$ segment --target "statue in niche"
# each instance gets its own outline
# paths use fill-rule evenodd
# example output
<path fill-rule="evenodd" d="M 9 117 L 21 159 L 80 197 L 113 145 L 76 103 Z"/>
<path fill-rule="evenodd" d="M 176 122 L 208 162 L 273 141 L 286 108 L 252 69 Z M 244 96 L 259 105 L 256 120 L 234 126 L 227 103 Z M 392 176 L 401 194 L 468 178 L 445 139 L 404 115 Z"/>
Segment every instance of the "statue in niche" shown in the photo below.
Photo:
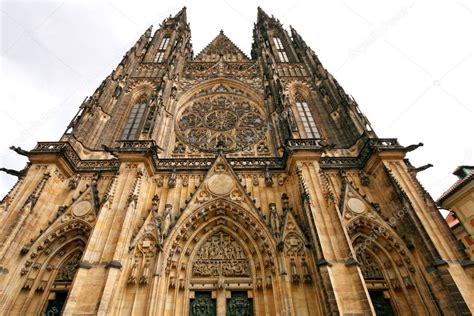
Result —
<path fill-rule="evenodd" d="M 131 269 L 130 275 L 127 282 L 129 283 L 127 284 L 135 284 L 136 282 L 137 277 L 138 263 L 136 262 L 134 262 Z"/>
<path fill-rule="evenodd" d="M 164 213 L 163 212 L 162 226 L 162 234 L 163 238 L 167 236 L 168 235 L 171 224 L 171 215 L 172 205 L 166 203 Z"/>
<path fill-rule="evenodd" d="M 175 187 L 176 185 L 177 179 L 177 175 L 175 167 L 172 171 L 172 172 L 168 181 L 168 186 L 171 187 Z"/>
<path fill-rule="evenodd" d="M 365 186 L 369 186 L 370 182 L 370 180 L 366 173 L 362 170 L 360 170 L 359 173 L 359 178 L 361 182 L 362 185 Z"/>
<path fill-rule="evenodd" d="M 156 216 L 155 219 L 155 223 L 157 238 L 158 238 L 157 242 L 157 246 L 160 248 L 163 242 L 164 236 L 163 238 L 162 227 L 162 217 L 160 216 Z"/>
<path fill-rule="evenodd" d="M 76 189 L 79 183 L 80 179 L 81 178 L 79 174 L 76 174 L 69 180 L 68 185 L 68 186 L 71 190 Z"/>
<path fill-rule="evenodd" d="M 274 203 L 270 203 L 269 206 L 269 225 L 273 232 L 274 232 L 275 236 L 277 239 L 278 240 L 280 236 L 280 220 L 279 215 L 276 208 L 276 204 Z"/>
<path fill-rule="evenodd" d="M 269 172 L 268 165 L 265 169 L 264 175 L 265 179 L 265 182 L 267 186 L 271 187 L 273 184 L 273 179 L 271 173 Z"/>

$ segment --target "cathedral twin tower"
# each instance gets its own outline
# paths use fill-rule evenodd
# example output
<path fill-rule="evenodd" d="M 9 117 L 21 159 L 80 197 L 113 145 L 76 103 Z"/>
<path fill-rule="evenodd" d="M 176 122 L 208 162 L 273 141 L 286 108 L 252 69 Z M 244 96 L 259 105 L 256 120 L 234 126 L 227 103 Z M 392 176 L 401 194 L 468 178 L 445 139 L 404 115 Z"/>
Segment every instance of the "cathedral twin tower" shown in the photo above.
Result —
<path fill-rule="evenodd" d="M 195 57 L 185 8 L 175 16 L 165 19 L 154 35 L 149 28 L 89 99 L 85 100 L 59 142 L 40 142 L 30 152 L 13 146 L 13 150 L 28 157 L 29 163 L 23 171 L 5 170 L 19 179 L 0 204 L 0 314 L 11 315 L 371 315 L 470 315 L 474 310 L 472 295 L 473 266 L 460 249 L 431 198 L 416 179 L 416 170 L 404 156 L 418 146 L 401 146 L 396 139 L 379 139 L 354 100 L 348 96 L 294 29 L 289 34 L 276 19 L 259 9 L 254 31 L 251 58 L 244 54 L 222 32 Z"/>

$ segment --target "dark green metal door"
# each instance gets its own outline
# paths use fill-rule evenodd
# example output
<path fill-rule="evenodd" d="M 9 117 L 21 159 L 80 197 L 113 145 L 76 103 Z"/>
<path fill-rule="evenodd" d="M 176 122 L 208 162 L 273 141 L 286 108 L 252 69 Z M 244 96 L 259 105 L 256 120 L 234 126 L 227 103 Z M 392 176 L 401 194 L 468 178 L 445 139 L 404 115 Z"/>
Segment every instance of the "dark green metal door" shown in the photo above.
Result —
<path fill-rule="evenodd" d="M 190 307 L 190 311 L 189 316 L 216 316 L 216 302 L 214 298 L 213 300 L 211 292 L 195 292 L 195 298 L 191 300 Z"/>
<path fill-rule="evenodd" d="M 227 300 L 227 316 L 252 316 L 253 312 L 252 299 L 247 297 L 247 292 L 231 292 L 231 298 Z"/>

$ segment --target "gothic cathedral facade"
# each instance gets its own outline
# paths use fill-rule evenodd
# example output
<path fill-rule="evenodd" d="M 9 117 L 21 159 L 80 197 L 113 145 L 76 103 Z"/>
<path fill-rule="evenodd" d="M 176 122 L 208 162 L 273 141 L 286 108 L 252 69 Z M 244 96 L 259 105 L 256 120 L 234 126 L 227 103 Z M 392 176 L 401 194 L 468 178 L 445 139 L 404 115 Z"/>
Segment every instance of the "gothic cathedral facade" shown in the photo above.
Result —
<path fill-rule="evenodd" d="M 90 98 L 86 99 L 59 142 L 40 142 L 33 150 L 12 149 L 30 159 L 24 171 L 5 170 L 19 179 L 0 205 L 0 315 L 419 315 L 470 315 L 474 312 L 473 285 L 473 265 L 458 246 L 432 199 L 416 179 L 417 170 L 404 157 L 420 145 L 402 146 L 394 139 L 379 139 L 353 98 L 347 95 L 296 31 L 287 32 L 278 20 L 259 9 L 254 29 L 251 56 L 244 54 L 222 31 L 198 55 L 193 54 L 185 7 L 176 15 L 165 19 L 157 31 L 147 30 Z"/>

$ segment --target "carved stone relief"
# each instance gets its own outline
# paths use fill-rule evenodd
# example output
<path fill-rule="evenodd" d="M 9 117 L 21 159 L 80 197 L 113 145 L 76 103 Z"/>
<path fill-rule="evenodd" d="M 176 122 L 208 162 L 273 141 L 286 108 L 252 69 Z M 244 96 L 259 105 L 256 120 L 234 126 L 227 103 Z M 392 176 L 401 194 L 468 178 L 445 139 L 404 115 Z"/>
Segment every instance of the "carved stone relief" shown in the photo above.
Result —
<path fill-rule="evenodd" d="M 250 266 L 243 249 L 241 245 L 225 232 L 218 232 L 210 237 L 200 248 L 193 263 L 192 272 L 193 276 L 209 277 L 226 276 L 250 276 Z"/>
<path fill-rule="evenodd" d="M 303 241 L 297 234 L 293 233 L 288 233 L 285 237 L 284 244 L 286 252 L 289 256 L 300 256 L 304 255 L 304 243 Z"/>
<path fill-rule="evenodd" d="M 382 272 L 380 268 L 374 260 L 370 254 L 369 254 L 365 251 L 361 251 L 357 252 L 357 260 L 360 262 L 361 266 L 362 273 L 364 277 L 364 279 L 384 279 L 383 273 Z"/>
<path fill-rule="evenodd" d="M 63 263 L 59 270 L 57 275 L 55 281 L 66 282 L 71 282 L 73 279 L 77 270 L 79 261 L 80 261 L 82 255 L 82 251 L 77 250 L 65 263 Z"/>

